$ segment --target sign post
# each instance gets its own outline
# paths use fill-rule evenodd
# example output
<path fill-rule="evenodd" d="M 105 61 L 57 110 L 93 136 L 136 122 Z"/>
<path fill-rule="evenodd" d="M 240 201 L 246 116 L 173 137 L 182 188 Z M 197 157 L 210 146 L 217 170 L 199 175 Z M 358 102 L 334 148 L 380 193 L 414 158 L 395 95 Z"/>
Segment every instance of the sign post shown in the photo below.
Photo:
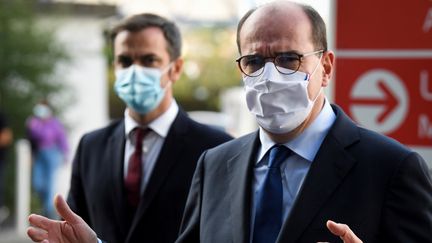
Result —
<path fill-rule="evenodd" d="M 348 114 L 352 118 L 361 125 L 391 137 L 419 152 L 429 165 L 432 172 L 432 0 L 405 1 L 401 0 L 383 0 L 379 1 L 369 0 L 356 1 L 352 0 L 338 0 L 336 6 L 336 73 L 334 99 Z"/>

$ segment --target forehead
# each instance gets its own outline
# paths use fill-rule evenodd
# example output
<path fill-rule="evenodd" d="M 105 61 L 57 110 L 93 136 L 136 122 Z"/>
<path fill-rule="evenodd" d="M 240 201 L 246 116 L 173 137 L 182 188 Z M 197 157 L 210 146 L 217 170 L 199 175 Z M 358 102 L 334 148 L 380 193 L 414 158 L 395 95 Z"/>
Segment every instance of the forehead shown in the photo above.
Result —
<path fill-rule="evenodd" d="M 258 8 L 244 23 L 240 33 L 240 47 L 242 55 L 255 54 L 271 55 L 277 52 L 296 51 L 301 53 L 313 50 L 313 45 L 311 37 L 311 26 L 310 21 L 306 15 L 300 7 L 296 5 L 286 4 L 275 4 Z"/>
<path fill-rule="evenodd" d="M 115 55 L 126 54 L 134 55 L 135 54 L 146 54 L 151 53 L 163 56 L 169 56 L 167 48 L 167 42 L 161 29 L 157 27 L 148 27 L 138 31 L 133 32 L 125 30 L 118 33 L 114 41 L 114 49 Z"/>

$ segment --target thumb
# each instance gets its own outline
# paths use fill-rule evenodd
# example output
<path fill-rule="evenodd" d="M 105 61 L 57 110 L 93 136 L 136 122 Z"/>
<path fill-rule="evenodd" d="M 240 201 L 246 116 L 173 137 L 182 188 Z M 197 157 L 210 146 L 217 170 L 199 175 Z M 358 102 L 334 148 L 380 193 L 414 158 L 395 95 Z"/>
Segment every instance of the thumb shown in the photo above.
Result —
<path fill-rule="evenodd" d="M 346 229 L 342 225 L 330 220 L 328 220 L 326 224 L 328 229 L 335 235 L 338 236 L 344 236 L 345 234 Z"/>
<path fill-rule="evenodd" d="M 335 235 L 340 237 L 345 243 L 360 243 L 362 242 L 352 231 L 346 224 L 335 223 L 334 221 L 328 220 L 326 224 L 328 229 Z"/>
<path fill-rule="evenodd" d="M 57 194 L 55 197 L 54 202 L 56 209 L 61 218 L 62 218 L 67 222 L 71 224 L 77 224 L 82 222 L 82 219 L 76 214 L 72 211 L 64 199 L 61 195 Z"/>

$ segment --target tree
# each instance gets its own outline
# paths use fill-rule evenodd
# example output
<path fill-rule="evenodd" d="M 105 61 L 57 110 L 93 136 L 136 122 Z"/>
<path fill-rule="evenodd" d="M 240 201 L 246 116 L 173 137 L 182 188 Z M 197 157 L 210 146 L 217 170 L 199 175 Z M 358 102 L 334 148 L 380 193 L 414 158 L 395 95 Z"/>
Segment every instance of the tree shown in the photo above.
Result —
<path fill-rule="evenodd" d="M 39 6 L 36 1 L 26 0 L 0 0 L 0 108 L 7 116 L 15 138 L 25 137 L 25 120 L 31 114 L 34 104 L 39 100 L 43 98 L 50 99 L 53 94 L 61 90 L 63 86 L 58 82 L 53 82 L 53 74 L 58 62 L 67 60 L 67 56 L 60 44 L 55 40 L 53 29 L 48 30 L 39 24 L 37 11 Z M 15 163 L 8 163 L 6 177 L 7 184 L 6 193 L 6 204 L 13 210 L 13 206 Z M 14 154 L 11 149 L 9 156 L 9 161 L 15 161 Z"/>
<path fill-rule="evenodd" d="M 233 26 L 215 26 L 209 27 L 205 26 L 187 29 L 184 32 L 184 55 L 185 61 L 184 70 L 184 74 L 174 87 L 174 95 L 179 102 L 187 111 L 198 110 L 220 111 L 220 94 L 225 90 L 232 87 L 241 85 L 241 76 L 238 70 L 235 60 L 238 56 L 235 41 L 236 32 Z"/>
<path fill-rule="evenodd" d="M 53 93 L 58 91 L 63 87 L 59 82 L 53 82 L 52 76 L 57 62 L 66 60 L 67 56 L 60 44 L 55 40 L 53 30 L 48 30 L 42 26 L 38 25 L 37 6 L 37 2 L 29 0 L 0 0 L 0 107 L 8 116 L 16 137 L 22 137 L 24 134 L 24 125 L 26 117 L 30 114 L 33 106 L 40 98 L 49 98 Z"/>

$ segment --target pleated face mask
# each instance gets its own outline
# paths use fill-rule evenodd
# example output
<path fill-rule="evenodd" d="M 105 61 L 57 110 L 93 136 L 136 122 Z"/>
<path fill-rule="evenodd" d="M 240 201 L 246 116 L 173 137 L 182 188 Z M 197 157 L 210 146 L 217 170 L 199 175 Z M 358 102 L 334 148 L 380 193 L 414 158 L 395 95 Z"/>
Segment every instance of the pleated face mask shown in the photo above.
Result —
<path fill-rule="evenodd" d="M 256 77 L 244 76 L 243 78 L 246 95 L 246 100 L 248 108 L 252 114 L 256 117 L 258 124 L 264 129 L 272 133 L 279 134 L 287 133 L 295 129 L 304 121 L 311 111 L 314 103 L 323 88 L 321 88 L 314 100 L 309 100 L 307 87 L 308 87 L 310 75 L 306 73 L 298 71 L 297 72 L 286 70 L 286 73 L 295 73 L 288 75 L 280 73 L 271 62 L 266 62 L 263 73 Z M 315 73 L 316 67 L 312 73 Z M 261 72 L 261 69 L 256 72 Z"/>
<path fill-rule="evenodd" d="M 156 108 L 164 97 L 165 91 L 161 86 L 160 81 L 163 74 L 165 72 L 169 69 L 170 65 L 163 71 L 157 68 L 140 67 L 136 65 L 132 65 L 129 67 L 124 69 L 116 70 L 116 80 L 114 85 L 114 89 L 116 93 L 126 104 L 129 107 L 141 114 L 146 114 Z"/>

